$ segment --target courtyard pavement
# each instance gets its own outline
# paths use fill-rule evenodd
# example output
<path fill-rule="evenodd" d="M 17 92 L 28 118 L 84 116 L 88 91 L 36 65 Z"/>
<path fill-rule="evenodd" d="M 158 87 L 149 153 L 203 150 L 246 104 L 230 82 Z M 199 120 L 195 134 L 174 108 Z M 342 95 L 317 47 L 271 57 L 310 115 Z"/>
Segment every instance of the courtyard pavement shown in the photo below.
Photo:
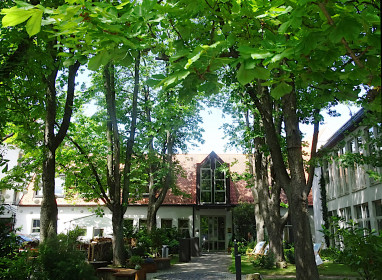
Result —
<path fill-rule="evenodd" d="M 228 272 L 228 268 L 231 263 L 231 255 L 224 253 L 204 253 L 199 257 L 192 257 L 191 261 L 187 263 L 181 263 L 172 265 L 170 269 L 159 271 L 156 273 L 147 273 L 147 280 L 186 280 L 191 279 L 195 280 L 200 279 L 213 280 L 217 280 L 236 279 L 235 274 Z"/>

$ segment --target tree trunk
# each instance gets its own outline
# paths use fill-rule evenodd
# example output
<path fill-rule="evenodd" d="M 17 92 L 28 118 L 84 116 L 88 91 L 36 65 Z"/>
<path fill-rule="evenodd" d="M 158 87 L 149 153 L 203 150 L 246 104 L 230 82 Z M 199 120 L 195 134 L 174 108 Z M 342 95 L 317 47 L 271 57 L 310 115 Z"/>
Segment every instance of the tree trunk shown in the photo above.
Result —
<path fill-rule="evenodd" d="M 126 261 L 125 251 L 124 246 L 123 225 L 123 217 L 122 208 L 120 205 L 116 205 L 113 209 L 112 215 L 113 237 L 112 241 L 113 255 L 113 264 L 116 266 L 124 266 Z"/>
<path fill-rule="evenodd" d="M 287 142 L 289 174 L 285 165 L 277 131 L 273 120 L 272 111 L 272 102 L 271 97 L 268 91 L 258 83 L 257 90 L 251 86 L 247 90 L 260 113 L 264 127 L 266 138 L 265 138 L 271 154 L 273 167 L 277 172 L 275 177 L 276 183 L 283 187 L 287 195 L 292 221 L 292 226 L 295 239 L 296 279 L 310 279 L 314 280 L 319 279 L 318 270 L 316 266 L 313 251 L 312 239 L 308 216 L 307 201 L 307 187 L 305 179 L 302 156 L 302 149 L 296 107 L 296 93 L 294 92 L 283 97 L 283 109 Z"/>
<path fill-rule="evenodd" d="M 56 92 L 55 83 L 58 70 L 54 69 L 47 78 L 46 103 L 46 111 L 43 156 L 44 159 L 43 166 L 42 180 L 43 196 L 40 215 L 40 239 L 42 243 L 46 238 L 57 235 L 57 218 L 58 212 L 55 194 L 55 154 L 56 150 L 63 140 L 67 132 L 71 119 L 75 87 L 75 77 L 80 64 L 77 60 L 74 65 L 69 66 L 68 80 L 67 85 L 68 86 L 65 107 L 64 114 L 60 129 L 57 133 L 57 137 L 54 133 L 54 127 L 56 123 Z"/>
<path fill-rule="evenodd" d="M 303 164 L 302 153 L 301 139 L 299 127 L 299 120 L 297 115 L 296 94 L 294 90 L 290 93 L 282 98 L 282 102 L 285 121 L 285 126 L 290 176 L 290 184 L 285 187 L 291 212 L 292 228 L 294 234 L 295 242 L 296 279 L 319 279 L 318 270 L 315 261 L 313 250 L 312 238 L 309 220 L 308 205 L 308 193 L 309 189 L 307 186 Z"/>
<path fill-rule="evenodd" d="M 116 98 L 114 78 L 114 65 L 109 63 L 104 68 L 103 73 L 103 77 L 105 92 L 105 96 L 107 108 L 107 138 L 108 144 L 107 167 L 107 183 L 108 183 L 111 205 L 109 208 L 112 212 L 113 242 L 113 264 L 116 266 L 121 266 L 125 264 L 125 260 L 123 236 L 123 208 L 121 203 L 120 156 L 120 146 L 118 126 L 116 110 L 117 110 L 115 96 Z"/>
<path fill-rule="evenodd" d="M 252 190 L 252 193 L 256 192 L 257 193 L 253 195 L 254 199 L 256 195 L 257 197 L 257 202 L 255 199 L 254 206 L 254 210 L 256 225 L 256 240 L 257 242 L 265 240 L 265 225 L 264 221 L 263 216 L 260 210 L 260 205 L 259 205 L 257 192 L 256 190 Z"/>
<path fill-rule="evenodd" d="M 42 242 L 51 237 L 55 236 L 57 233 L 57 220 L 58 212 L 56 200 L 55 195 L 55 152 L 45 147 L 42 180 L 42 188 L 43 196 L 41 205 L 40 220 L 40 241 Z"/>
<path fill-rule="evenodd" d="M 40 220 L 40 238 L 41 242 L 57 234 L 57 219 L 58 211 L 55 196 L 55 152 L 56 148 L 54 142 L 55 141 L 54 126 L 56 119 L 56 95 L 55 82 L 57 74 L 57 69 L 54 69 L 47 78 L 46 103 L 45 129 L 44 136 L 43 159 L 42 188 L 43 196 L 41 205 Z"/>
<path fill-rule="evenodd" d="M 252 187 L 252 193 L 254 201 L 254 211 L 256 226 L 256 241 L 259 242 L 265 240 L 265 229 L 264 218 L 262 214 L 262 212 L 260 208 L 260 204 L 258 190 L 256 183 L 255 176 L 256 173 L 254 160 L 252 152 L 253 148 L 253 144 L 251 140 L 251 143 L 249 143 L 248 161 L 249 167 L 249 171 L 251 175 L 251 182 L 254 187 Z M 252 128 L 250 124 L 249 117 L 249 111 L 248 109 L 245 116 L 246 118 L 246 126 L 248 130 L 251 130 Z"/>

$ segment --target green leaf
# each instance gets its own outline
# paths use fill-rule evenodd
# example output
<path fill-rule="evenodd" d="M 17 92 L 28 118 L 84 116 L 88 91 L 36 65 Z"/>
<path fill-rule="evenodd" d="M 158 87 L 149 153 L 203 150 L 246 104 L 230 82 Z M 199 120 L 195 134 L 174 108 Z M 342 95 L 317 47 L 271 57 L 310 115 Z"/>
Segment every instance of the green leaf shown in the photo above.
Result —
<path fill-rule="evenodd" d="M 246 70 L 243 63 L 241 65 L 237 73 L 237 78 L 240 84 L 245 85 L 253 81 L 256 75 L 256 71 L 254 70 Z"/>
<path fill-rule="evenodd" d="M 201 54 L 205 51 L 201 51 L 199 52 L 195 55 L 192 58 L 188 59 L 188 63 L 186 64 L 184 68 L 187 69 L 196 61 L 200 58 Z"/>
<path fill-rule="evenodd" d="M 89 61 L 88 66 L 89 70 L 95 71 L 99 69 L 102 66 L 100 65 L 105 65 L 109 62 L 110 58 L 109 54 L 105 51 L 103 51 L 92 57 Z"/>
<path fill-rule="evenodd" d="M 278 30 L 278 32 L 283 34 L 284 33 L 285 33 L 288 28 L 291 24 L 291 22 L 289 21 L 287 21 L 282 24 L 281 25 Z"/>
<path fill-rule="evenodd" d="M 35 9 L 33 12 L 32 16 L 31 16 L 26 25 L 26 30 L 28 34 L 30 37 L 40 32 L 41 28 L 41 24 L 43 12 L 41 10 Z"/>
<path fill-rule="evenodd" d="M 13 7 L 9 9 L 4 9 L 0 12 L 5 15 L 2 20 L 2 24 L 4 27 L 11 26 L 15 26 L 26 21 L 27 20 L 32 16 L 33 12 L 29 10 L 20 9 L 16 7 Z"/>
<path fill-rule="evenodd" d="M 269 70 L 266 68 L 260 67 L 256 67 L 254 71 L 255 71 L 255 78 L 262 79 L 262 80 L 266 80 L 270 78 L 270 70 Z"/>
<path fill-rule="evenodd" d="M 275 88 L 271 90 L 271 95 L 276 99 L 278 99 L 287 94 L 291 92 L 292 90 L 292 86 L 284 82 L 281 82 L 280 84 L 275 87 Z"/>

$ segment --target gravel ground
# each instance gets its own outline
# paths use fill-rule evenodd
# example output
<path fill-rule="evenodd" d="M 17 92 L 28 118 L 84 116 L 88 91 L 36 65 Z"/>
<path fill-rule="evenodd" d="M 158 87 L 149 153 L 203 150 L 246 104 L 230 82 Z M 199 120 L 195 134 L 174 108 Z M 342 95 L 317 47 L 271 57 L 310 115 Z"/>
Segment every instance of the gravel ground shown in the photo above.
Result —
<path fill-rule="evenodd" d="M 231 263 L 231 255 L 227 254 L 218 253 L 210 254 L 205 253 L 199 257 L 193 257 L 190 262 L 186 263 L 181 263 L 173 265 L 170 269 L 147 274 L 147 280 L 186 280 L 191 279 L 196 280 L 200 279 L 213 280 L 217 280 L 236 279 L 235 275 L 228 272 L 228 268 Z"/>

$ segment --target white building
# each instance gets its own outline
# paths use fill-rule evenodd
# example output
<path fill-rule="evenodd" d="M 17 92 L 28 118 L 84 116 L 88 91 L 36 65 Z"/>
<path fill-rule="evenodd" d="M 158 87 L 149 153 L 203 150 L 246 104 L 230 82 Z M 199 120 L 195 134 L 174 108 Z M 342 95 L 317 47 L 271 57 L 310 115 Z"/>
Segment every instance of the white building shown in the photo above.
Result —
<path fill-rule="evenodd" d="M 347 221 L 353 220 L 357 223 L 359 227 L 374 229 L 382 233 L 382 183 L 375 180 L 366 172 L 369 170 L 382 173 L 382 168 L 367 164 L 362 165 L 354 162 L 347 162 L 347 166 L 342 158 L 348 154 L 362 154 L 367 156 L 382 151 L 381 146 L 376 143 L 377 137 L 382 137 L 381 123 L 376 123 L 370 126 L 362 125 L 367 115 L 362 108 L 331 137 L 321 150 L 323 152 L 328 152 L 332 160 L 324 162 L 321 167 L 316 168 L 313 186 L 313 199 L 316 242 L 324 242 L 323 236 L 320 231 L 324 223 L 322 214 L 320 180 L 322 175 L 325 181 L 326 201 L 328 212 L 328 216 L 335 216 L 340 217 Z"/>
<path fill-rule="evenodd" d="M 218 166 L 224 163 L 228 164 L 231 172 L 244 172 L 246 167 L 246 156 L 239 154 L 231 155 L 225 154 L 218 156 L 213 152 L 210 154 L 176 155 L 176 159 L 183 168 L 186 174 L 186 178 L 180 176 L 177 180 L 178 187 L 190 196 L 185 197 L 173 195 L 170 191 L 157 214 L 157 226 L 169 228 L 175 227 L 193 237 L 200 237 L 200 242 L 204 241 L 205 248 L 212 251 L 225 250 L 233 235 L 232 208 L 240 202 L 253 202 L 251 190 L 247 188 L 244 181 L 234 182 L 228 178 L 224 172 L 217 170 Z M 66 232 L 78 226 L 83 230 L 83 238 L 88 240 L 97 236 L 112 236 L 111 214 L 107 207 L 102 206 L 105 215 L 99 218 L 94 212 L 97 207 L 97 203 L 84 201 L 80 199 L 70 201 L 65 199 L 65 195 L 62 189 L 63 178 L 56 178 L 56 193 L 58 209 L 58 232 Z M 41 190 L 35 192 L 32 182 L 18 204 L 17 212 L 16 227 L 22 227 L 20 234 L 39 236 L 40 228 L 40 222 Z M 126 222 L 140 227 L 146 223 L 147 213 L 147 197 L 142 200 L 129 206 L 124 216 Z"/>
<path fill-rule="evenodd" d="M 11 189 L 7 189 L 3 190 L 0 189 L 0 205 L 3 209 L 1 214 L 0 212 L 0 221 L 4 222 L 12 228 L 15 222 L 16 216 L 17 208 L 21 195 L 21 194 Z M 3 159 L 7 161 L 6 165 L 3 165 L 0 171 L 0 179 L 4 178 L 5 174 L 2 173 L 3 168 L 7 165 L 7 169 L 10 169 L 17 165 L 17 159 L 18 161 L 20 151 L 17 149 L 12 149 L 12 147 L 6 146 L 0 152 Z"/>

